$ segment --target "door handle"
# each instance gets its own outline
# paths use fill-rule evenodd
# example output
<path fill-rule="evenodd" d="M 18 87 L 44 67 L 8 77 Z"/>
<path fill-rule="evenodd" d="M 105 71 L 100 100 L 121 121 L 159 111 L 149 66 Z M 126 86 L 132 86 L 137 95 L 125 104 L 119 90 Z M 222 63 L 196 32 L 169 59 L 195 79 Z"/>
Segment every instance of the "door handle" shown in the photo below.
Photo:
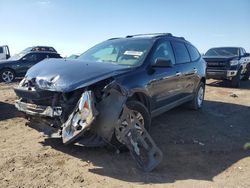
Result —
<path fill-rule="evenodd" d="M 180 72 L 176 72 L 176 76 L 181 76 L 183 74 Z"/>
<path fill-rule="evenodd" d="M 194 73 L 197 73 L 198 71 L 195 67 L 193 70 Z"/>

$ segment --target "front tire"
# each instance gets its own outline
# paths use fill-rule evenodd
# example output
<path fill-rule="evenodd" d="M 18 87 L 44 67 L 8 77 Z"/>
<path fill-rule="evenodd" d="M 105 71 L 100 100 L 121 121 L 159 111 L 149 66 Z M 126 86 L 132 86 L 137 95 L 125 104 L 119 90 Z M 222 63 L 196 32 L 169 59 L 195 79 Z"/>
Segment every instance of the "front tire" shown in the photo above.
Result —
<path fill-rule="evenodd" d="M 248 64 L 246 73 L 244 75 L 242 79 L 244 81 L 245 81 L 249 80 L 250 74 L 250 64 Z"/>
<path fill-rule="evenodd" d="M 15 80 L 15 72 L 13 70 L 9 69 L 5 69 L 0 72 L 0 77 L 1 81 L 6 82 L 4 83 L 9 83 Z"/>
<path fill-rule="evenodd" d="M 126 106 L 129 110 L 129 114 L 132 113 L 133 113 L 134 117 L 138 118 L 138 122 L 140 122 L 140 125 L 137 125 L 139 129 L 142 125 L 147 131 L 149 131 L 151 123 L 151 117 L 148 110 L 141 102 L 137 101 L 128 101 L 126 104 Z M 127 147 L 124 144 L 119 136 L 118 129 L 117 127 L 112 138 L 111 143 L 116 148 L 121 151 L 127 151 Z M 121 123 L 125 123 L 127 122 L 123 122 Z"/>
<path fill-rule="evenodd" d="M 202 82 L 200 82 L 195 93 L 195 95 L 193 99 L 189 104 L 190 108 L 194 110 L 198 110 L 202 108 L 204 99 L 205 91 L 205 84 Z"/>
<path fill-rule="evenodd" d="M 239 69 L 236 76 L 233 77 L 231 81 L 231 86 L 234 88 L 239 88 L 240 86 L 240 82 L 241 78 L 240 80 L 241 76 L 241 69 Z"/>

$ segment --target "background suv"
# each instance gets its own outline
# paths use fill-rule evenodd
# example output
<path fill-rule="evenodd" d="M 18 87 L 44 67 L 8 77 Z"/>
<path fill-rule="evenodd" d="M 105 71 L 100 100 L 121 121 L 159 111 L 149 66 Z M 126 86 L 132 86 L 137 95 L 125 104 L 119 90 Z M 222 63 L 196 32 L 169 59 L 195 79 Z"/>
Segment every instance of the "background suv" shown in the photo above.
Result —
<path fill-rule="evenodd" d="M 8 60 L 4 60 L 0 61 L 0 80 L 4 82 L 12 82 L 15 78 L 16 77 L 23 77 L 26 73 L 29 68 L 46 58 L 61 58 L 61 57 L 53 47 L 41 46 L 33 46 L 35 47 L 30 47 L 24 50 L 18 54 L 9 58 Z"/>
<path fill-rule="evenodd" d="M 107 144 L 119 149 L 126 146 L 136 160 L 138 166 L 147 171 L 152 170 L 161 160 L 161 153 L 148 133 L 151 122 L 151 118 L 179 105 L 188 102 L 193 109 L 198 109 L 202 107 L 205 88 L 206 63 L 201 57 L 199 52 L 192 44 L 181 37 L 176 37 L 171 34 L 149 34 L 147 35 L 136 35 L 111 39 L 95 46 L 84 53 L 78 59 L 68 59 L 64 60 L 56 59 L 45 60 L 29 69 L 25 77 L 14 91 L 19 98 L 16 102 L 17 109 L 25 113 L 32 120 L 36 119 L 54 127 L 64 144 L 77 143 L 87 146 L 102 146 Z"/>
<path fill-rule="evenodd" d="M 250 54 L 246 52 L 244 48 L 238 47 L 219 47 L 215 48 L 212 48 L 207 51 L 203 57 L 204 59 L 207 63 L 207 78 L 219 79 L 230 80 L 231 82 L 232 87 L 239 87 L 240 85 L 240 80 L 248 80 L 250 75 Z"/>

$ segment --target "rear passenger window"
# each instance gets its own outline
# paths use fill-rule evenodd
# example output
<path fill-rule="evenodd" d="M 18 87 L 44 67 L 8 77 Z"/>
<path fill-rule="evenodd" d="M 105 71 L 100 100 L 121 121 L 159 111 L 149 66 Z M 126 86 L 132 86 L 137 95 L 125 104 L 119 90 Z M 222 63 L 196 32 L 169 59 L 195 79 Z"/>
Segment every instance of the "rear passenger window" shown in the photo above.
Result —
<path fill-rule="evenodd" d="M 0 53 L 3 53 L 3 47 L 0 47 Z"/>
<path fill-rule="evenodd" d="M 178 64 L 190 62 L 190 59 L 188 51 L 184 44 L 185 43 L 179 42 L 172 42 L 173 47 L 176 59 L 176 64 Z"/>
<path fill-rule="evenodd" d="M 191 45 L 188 44 L 187 46 L 189 53 L 191 57 L 191 61 L 195 61 L 199 59 L 200 55 L 197 49 Z"/>

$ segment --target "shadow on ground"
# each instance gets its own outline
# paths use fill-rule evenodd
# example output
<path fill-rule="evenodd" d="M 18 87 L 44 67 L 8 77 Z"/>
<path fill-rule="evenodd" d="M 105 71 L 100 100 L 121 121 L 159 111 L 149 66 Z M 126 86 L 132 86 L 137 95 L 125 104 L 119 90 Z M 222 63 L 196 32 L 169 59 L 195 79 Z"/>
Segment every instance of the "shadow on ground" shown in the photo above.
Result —
<path fill-rule="evenodd" d="M 174 109 L 154 119 L 152 123 L 151 134 L 156 143 L 163 152 L 164 158 L 160 165 L 151 173 L 146 173 L 137 169 L 133 160 L 128 153 L 116 154 L 103 148 L 89 148 L 73 145 L 66 146 L 62 144 L 60 139 L 46 139 L 41 143 L 45 146 L 50 146 L 55 149 L 85 161 L 90 161 L 94 166 L 94 168 L 90 168 L 89 172 L 96 174 L 113 178 L 129 182 L 140 182 L 143 184 L 173 182 L 177 180 L 193 179 L 202 180 L 207 180 L 212 181 L 214 177 L 221 173 L 236 162 L 250 155 L 250 152 L 242 149 L 244 144 L 250 141 L 250 128 L 248 120 L 250 116 L 250 108 L 246 106 L 210 101 L 205 101 L 203 110 L 197 112 L 188 110 L 182 107 Z"/>
<path fill-rule="evenodd" d="M 17 117 L 21 116 L 20 111 L 19 113 L 13 104 L 11 104 L 3 102 L 0 101 L 0 121 L 1 121 Z"/>
<path fill-rule="evenodd" d="M 215 80 L 209 83 L 206 84 L 213 87 L 229 88 L 232 88 L 230 81 L 226 80 L 222 81 L 223 80 Z M 248 81 L 241 81 L 240 83 L 240 87 L 238 88 L 243 89 L 250 89 L 250 80 L 246 80 Z"/>

